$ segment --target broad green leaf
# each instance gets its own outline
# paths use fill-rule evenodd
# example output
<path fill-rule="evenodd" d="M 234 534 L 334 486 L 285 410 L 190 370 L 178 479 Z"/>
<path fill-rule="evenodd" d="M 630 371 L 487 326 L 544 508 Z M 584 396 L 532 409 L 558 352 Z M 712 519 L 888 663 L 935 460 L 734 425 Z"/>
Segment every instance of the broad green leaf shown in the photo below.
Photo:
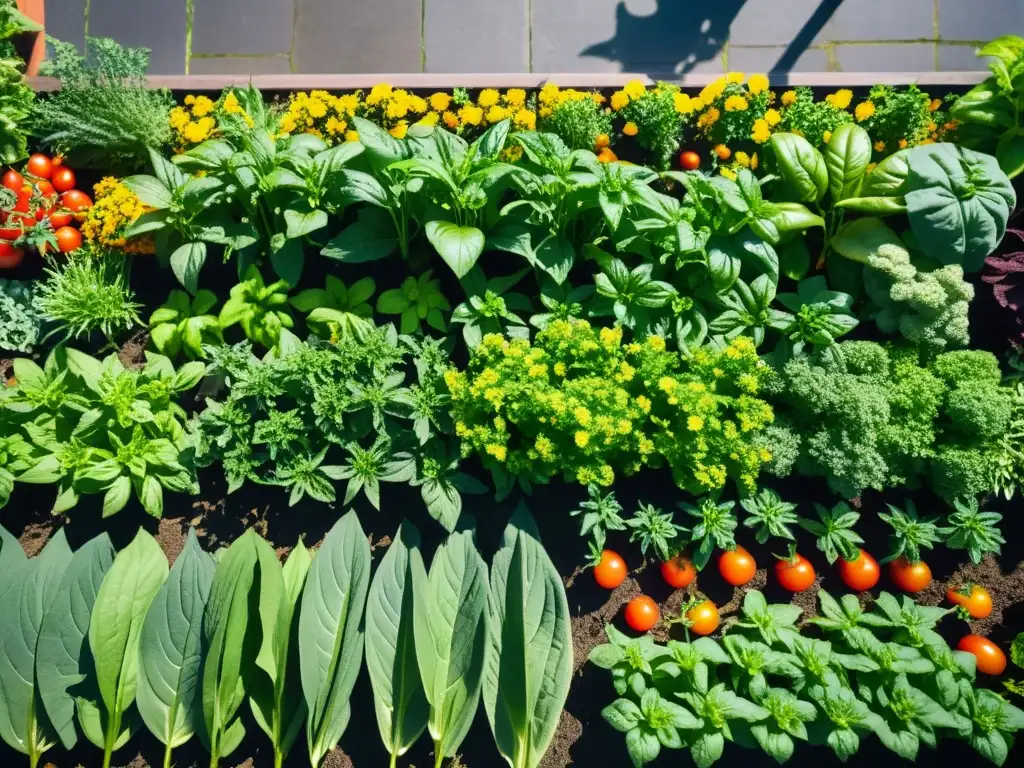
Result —
<path fill-rule="evenodd" d="M 416 527 L 406 520 L 402 525 L 379 566 L 370 587 L 366 617 L 366 663 L 374 693 L 374 701 L 381 737 L 389 754 L 396 757 L 404 754 L 426 728 L 429 712 L 417 663 L 414 623 L 415 592 L 428 588 L 425 581 L 415 581 L 425 574 L 420 551 L 420 537 Z"/>
<path fill-rule="evenodd" d="M 836 128 L 823 152 L 824 161 L 827 168 L 829 192 L 833 203 L 857 195 L 871 159 L 872 153 L 871 139 L 865 129 L 853 123 L 845 123 Z"/>
<path fill-rule="evenodd" d="M 472 532 L 467 530 L 451 534 L 435 553 L 428 577 L 421 562 L 412 561 L 415 584 L 425 584 L 425 589 L 416 591 L 415 610 L 416 655 L 426 697 L 430 707 L 428 727 L 437 755 L 453 757 L 464 739 L 475 716 L 479 702 L 486 643 L 486 600 L 487 568 L 476 547 Z"/>
<path fill-rule="evenodd" d="M 202 728 L 202 714 L 200 690 L 200 669 L 202 649 L 202 619 L 214 577 L 215 563 L 213 557 L 200 548 L 194 529 L 190 529 L 183 549 L 171 569 L 167 580 L 156 595 L 143 623 L 139 644 L 137 705 L 142 719 L 152 734 L 164 745 L 169 757 L 170 750 L 187 742 L 196 730 Z"/>
<path fill-rule="evenodd" d="M 27 559 L 23 549 L 17 539 L 4 528 L 0 527 L 0 600 L 8 588 L 14 585 L 15 581 L 13 577 L 14 569 L 24 563 Z"/>
<path fill-rule="evenodd" d="M 302 687 L 308 711 L 306 735 L 312 766 L 318 766 L 326 753 L 336 746 L 346 727 L 350 716 L 349 699 L 359 670 L 363 652 L 363 615 L 370 575 L 371 557 L 368 542 L 354 511 L 350 511 L 335 524 L 314 557 L 303 594 L 299 623 L 299 647 Z"/>
<path fill-rule="evenodd" d="M 312 233 L 326 226 L 328 221 L 327 213 L 318 209 L 303 211 L 286 209 L 283 214 L 286 225 L 286 238 L 298 238 Z"/>
<path fill-rule="evenodd" d="M 58 736 L 47 719 L 37 696 L 35 672 L 40 631 L 45 616 L 55 600 L 64 574 L 73 556 L 62 528 L 53 536 L 39 555 L 19 564 L 10 574 L 13 584 L 0 598 L 3 623 L 0 627 L 0 716 L 0 736 L 10 747 L 29 756 L 30 765 L 35 766 L 40 755 L 58 742 Z"/>
<path fill-rule="evenodd" d="M 569 610 L 561 578 L 536 535 L 534 522 L 525 506 L 521 504 L 505 532 L 503 548 L 496 554 L 493 562 L 488 600 L 489 642 L 484 678 L 484 704 L 498 748 L 510 765 L 519 768 L 537 768 L 552 739 L 569 691 L 573 662 Z"/>
<path fill-rule="evenodd" d="M 93 607 L 103 579 L 113 562 L 115 551 L 108 535 L 104 533 L 90 540 L 74 553 L 54 600 L 42 621 L 36 657 L 36 684 L 45 710 L 65 749 L 71 749 L 77 741 L 77 732 L 74 724 L 75 704 L 71 689 L 85 679 L 89 652 L 86 641 Z"/>
<path fill-rule="evenodd" d="M 128 188 L 144 205 L 158 209 L 165 209 L 170 207 L 173 201 L 171 192 L 164 183 L 156 177 L 144 175 L 126 177 L 123 182 Z"/>
<path fill-rule="evenodd" d="M 799 201 L 806 202 L 814 202 L 822 198 L 829 186 L 829 175 L 823 155 L 803 137 L 792 133 L 775 133 L 770 139 L 782 177 L 796 193 Z"/>
<path fill-rule="evenodd" d="M 251 528 L 227 548 L 217 565 L 203 619 L 203 629 L 206 654 L 202 671 L 202 706 L 205 727 L 201 734 L 214 762 L 229 754 L 238 746 L 245 734 L 244 724 L 235 717 L 246 696 L 246 682 L 254 672 L 254 662 L 259 651 L 261 634 L 253 592 L 258 566 L 258 536 Z"/>
<path fill-rule="evenodd" d="M 427 238 L 442 258 L 452 269 L 460 280 L 465 277 L 476 263 L 484 249 L 485 239 L 483 232 L 475 227 L 461 227 L 448 221 L 437 220 L 427 222 L 425 228 Z"/>
<path fill-rule="evenodd" d="M 173 252 L 170 257 L 170 266 L 177 279 L 190 293 L 195 294 L 198 289 L 198 275 L 205 262 L 207 254 L 207 245 L 202 242 L 190 242 L 182 245 Z"/>
<path fill-rule="evenodd" d="M 866 265 L 871 257 L 878 255 L 879 248 L 884 245 L 895 246 L 901 249 L 905 247 L 897 234 L 878 218 L 861 218 L 848 222 L 832 237 L 830 244 L 840 255 Z"/>
<path fill-rule="evenodd" d="M 358 213 L 358 219 L 333 238 L 321 252 L 326 257 L 350 263 L 359 263 L 378 260 L 387 256 L 397 247 L 398 241 L 393 220 L 387 211 L 370 208 L 361 208 Z"/>
<path fill-rule="evenodd" d="M 167 560 L 154 538 L 141 529 L 130 544 L 118 553 L 98 592 L 90 621 L 89 642 L 99 700 L 85 707 L 97 713 L 103 725 L 103 741 L 98 746 L 104 749 L 107 760 L 127 732 L 136 726 L 124 727 L 133 720 L 128 711 L 133 706 L 137 685 L 138 646 L 142 627 L 147 611 L 168 574 Z M 81 715 L 83 703 L 80 699 L 79 710 Z"/>

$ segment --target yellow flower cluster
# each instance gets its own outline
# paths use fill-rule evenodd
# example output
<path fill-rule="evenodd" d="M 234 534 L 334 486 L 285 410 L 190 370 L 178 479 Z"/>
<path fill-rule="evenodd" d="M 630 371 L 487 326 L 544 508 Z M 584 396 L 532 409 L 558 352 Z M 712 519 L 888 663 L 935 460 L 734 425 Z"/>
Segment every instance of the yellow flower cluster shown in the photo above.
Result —
<path fill-rule="evenodd" d="M 177 106 L 171 109 L 169 116 L 169 121 L 173 132 L 175 151 L 179 153 L 214 136 L 217 129 L 217 121 L 214 113 L 216 105 L 214 101 L 203 95 L 187 95 L 184 101 L 184 106 Z"/>
<path fill-rule="evenodd" d="M 458 99 L 446 93 L 438 92 L 431 95 L 428 100 L 432 112 L 428 113 L 422 122 L 429 124 L 443 123 L 449 130 L 458 132 L 475 131 L 506 120 L 511 120 L 515 130 L 536 130 L 537 114 L 527 103 L 527 94 L 525 90 L 517 88 L 509 89 L 503 93 L 496 89 L 487 88 L 479 93 L 475 102 L 463 93 L 462 97 Z"/>
<path fill-rule="evenodd" d="M 772 409 L 755 395 L 768 373 L 749 339 L 737 339 L 720 351 L 700 350 L 689 361 L 666 349 L 664 338 L 650 335 L 644 343 L 623 344 L 621 328 L 594 329 L 586 320 L 556 320 L 538 334 L 535 343 L 489 334 L 475 350 L 466 371 L 451 369 L 445 375 L 463 455 L 478 453 L 493 470 L 514 473 L 540 483 L 559 474 L 582 483 L 612 484 L 617 473 L 632 474 L 647 466 L 670 465 L 678 485 L 696 492 L 719 489 L 732 477 L 749 491 L 765 458 L 752 442 L 756 432 L 772 422 Z"/>
<path fill-rule="evenodd" d="M 731 152 L 735 143 L 752 141 L 761 145 L 768 140 L 773 130 L 782 120 L 781 114 L 771 106 L 775 100 L 775 94 L 770 90 L 767 75 L 755 74 L 748 77 L 743 72 L 731 72 L 705 85 L 698 98 L 690 100 L 697 105 L 696 125 L 699 133 L 715 145 L 723 147 Z M 716 153 L 722 161 L 722 153 L 716 149 Z"/>
<path fill-rule="evenodd" d="M 106 177 L 94 185 L 94 205 L 90 207 L 81 226 L 81 231 L 84 239 L 107 248 L 122 248 L 126 253 L 149 254 L 155 253 L 155 244 L 153 238 L 148 236 L 127 241 L 124 236 L 125 229 L 149 209 L 120 181 L 111 177 Z"/>
<path fill-rule="evenodd" d="M 358 140 L 358 134 L 350 128 L 351 117 L 363 113 L 363 105 L 360 92 L 335 96 L 326 91 L 315 90 L 307 93 L 303 92 L 295 93 L 290 97 L 287 109 L 280 119 L 279 130 L 282 135 L 288 135 L 296 133 L 308 133 L 323 139 L 330 144 Z"/>

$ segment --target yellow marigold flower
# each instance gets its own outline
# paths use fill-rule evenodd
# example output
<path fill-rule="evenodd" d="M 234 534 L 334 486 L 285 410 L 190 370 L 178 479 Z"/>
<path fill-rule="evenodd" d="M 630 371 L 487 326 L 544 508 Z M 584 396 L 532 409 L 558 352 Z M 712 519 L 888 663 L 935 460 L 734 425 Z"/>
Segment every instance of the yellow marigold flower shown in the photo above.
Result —
<path fill-rule="evenodd" d="M 745 77 L 745 73 L 741 72 L 728 72 L 725 77 L 726 82 L 732 84 L 740 84 L 744 81 Z"/>
<path fill-rule="evenodd" d="M 360 105 L 358 96 L 354 94 L 346 94 L 339 97 L 336 101 L 336 110 L 340 110 L 346 113 L 350 116 L 354 115 Z"/>
<path fill-rule="evenodd" d="M 516 107 L 520 107 L 525 104 L 526 96 L 525 90 L 517 88 L 506 90 L 505 101 L 511 106 Z"/>
<path fill-rule="evenodd" d="M 486 118 L 489 123 L 497 123 L 502 121 L 509 117 L 509 112 L 506 108 L 499 106 L 491 106 L 488 110 Z"/>
<path fill-rule="evenodd" d="M 359 140 L 359 133 L 355 130 L 348 130 L 345 134 L 345 142 L 355 142 Z"/>
<path fill-rule="evenodd" d="M 621 343 L 622 333 L 622 328 L 609 328 L 605 327 L 600 329 L 599 336 L 601 342 L 608 346 L 616 346 Z"/>
<path fill-rule="evenodd" d="M 635 122 L 629 121 L 624 125 L 623 130 L 623 134 L 632 137 L 638 134 L 638 128 Z"/>
<path fill-rule="evenodd" d="M 562 362 L 558 362 L 554 365 L 553 369 L 556 375 L 563 377 L 566 375 L 566 365 Z"/>
<path fill-rule="evenodd" d="M 573 410 L 573 414 L 579 424 L 585 427 L 590 425 L 592 416 L 589 410 L 583 406 L 579 406 Z"/>
<path fill-rule="evenodd" d="M 841 89 L 836 92 L 825 97 L 826 101 L 838 109 L 844 110 L 848 108 L 853 98 L 853 94 L 851 90 L 847 89 Z"/>
<path fill-rule="evenodd" d="M 830 140 L 832 135 L 832 131 L 826 130 L 823 133 L 823 142 L 827 144 Z"/>
<path fill-rule="evenodd" d="M 755 120 L 750 138 L 755 142 L 761 144 L 765 143 L 770 139 L 771 133 L 771 128 L 767 121 L 764 118 Z"/>
<path fill-rule="evenodd" d="M 408 126 L 407 122 L 403 120 L 388 131 L 394 138 L 403 139 L 407 134 Z"/>
<path fill-rule="evenodd" d="M 929 105 L 929 111 L 934 112 L 938 110 L 942 105 L 942 99 L 932 99 Z"/>
<path fill-rule="evenodd" d="M 757 153 L 756 152 L 751 155 L 750 162 L 750 166 L 751 170 L 755 170 L 759 167 L 759 162 Z"/>
<path fill-rule="evenodd" d="M 855 117 L 858 122 L 862 122 L 868 119 L 874 115 L 876 110 L 874 103 L 870 99 L 857 105 L 854 111 Z"/>
<path fill-rule="evenodd" d="M 898 143 L 899 149 L 903 149 L 907 148 L 908 144 L 908 143 L 907 139 L 903 138 L 901 138 Z"/>
<path fill-rule="evenodd" d="M 645 95 L 646 91 L 646 86 L 639 80 L 631 80 L 623 87 L 623 92 L 632 100 L 639 98 Z"/>
<path fill-rule="evenodd" d="M 714 151 L 718 159 L 723 162 L 728 160 L 732 156 L 732 152 L 729 147 L 723 144 L 719 144 L 714 147 Z"/>
<path fill-rule="evenodd" d="M 408 98 L 408 103 L 409 111 L 415 114 L 421 114 L 426 112 L 428 108 L 426 100 L 416 95 L 410 95 Z"/>
<path fill-rule="evenodd" d="M 309 115 L 315 119 L 319 119 L 327 115 L 327 105 L 322 101 L 318 100 L 309 102 L 308 111 Z"/>
<path fill-rule="evenodd" d="M 491 443 L 486 445 L 485 448 L 486 453 L 494 457 L 499 461 L 505 461 L 507 454 L 507 450 L 505 446 L 498 444 Z"/>
<path fill-rule="evenodd" d="M 773 108 L 771 108 L 766 110 L 764 118 L 770 127 L 774 127 L 782 121 L 782 117 L 780 112 Z"/>
<path fill-rule="evenodd" d="M 720 118 L 720 111 L 715 107 L 709 107 L 698 119 L 698 127 L 707 129 L 714 125 Z"/>
<path fill-rule="evenodd" d="M 750 164 L 750 157 L 747 152 L 741 151 L 737 151 L 735 154 L 735 162 L 740 166 L 745 168 L 749 168 Z"/>
<path fill-rule="evenodd" d="M 396 101 L 390 101 L 387 105 L 385 113 L 388 118 L 395 119 L 404 118 L 408 112 L 408 107 L 404 102 Z"/>
<path fill-rule="evenodd" d="M 450 111 L 445 111 L 442 116 L 442 118 L 445 124 L 449 129 L 454 130 L 458 128 L 459 124 L 459 119 L 457 115 Z"/>
<path fill-rule="evenodd" d="M 614 152 L 608 147 L 601 149 L 597 156 L 598 160 L 603 163 L 616 162 L 618 158 Z"/>
<path fill-rule="evenodd" d="M 885 151 L 886 147 L 886 142 L 879 140 L 874 143 L 873 147 L 875 151 L 880 153 Z"/>
<path fill-rule="evenodd" d="M 500 95 L 498 91 L 492 88 L 486 88 L 479 95 L 477 102 L 480 107 L 487 108 L 491 107 L 497 104 L 500 98 Z"/>
<path fill-rule="evenodd" d="M 750 77 L 747 85 L 750 93 L 756 96 L 768 89 L 769 85 L 769 78 L 764 74 L 755 74 Z"/>
<path fill-rule="evenodd" d="M 617 430 L 619 434 L 626 435 L 630 434 L 632 430 L 632 423 L 627 419 L 620 419 L 617 423 Z"/>
<path fill-rule="evenodd" d="M 673 103 L 675 111 L 680 114 L 690 114 L 697 108 L 694 103 L 694 100 L 687 94 L 677 92 L 673 94 Z"/>
<path fill-rule="evenodd" d="M 873 162 L 870 162 L 866 168 L 866 173 L 869 174 L 877 167 L 877 163 Z"/>
<path fill-rule="evenodd" d="M 461 107 L 459 111 L 459 117 L 462 123 L 473 126 L 479 125 L 483 119 L 484 114 L 482 109 L 474 105 L 466 104 Z"/>
<path fill-rule="evenodd" d="M 386 83 L 382 83 L 373 86 L 366 100 L 367 105 L 373 106 L 380 103 L 392 95 L 392 87 Z"/>
<path fill-rule="evenodd" d="M 727 112 L 745 111 L 749 107 L 747 100 L 741 96 L 737 95 L 732 95 L 726 98 L 724 106 Z"/>
<path fill-rule="evenodd" d="M 575 443 L 578 447 L 582 448 L 587 446 L 590 440 L 590 433 L 584 430 L 575 431 L 574 438 Z"/>
<path fill-rule="evenodd" d="M 196 97 L 193 95 L 187 95 L 184 100 L 185 105 L 190 105 L 190 106 L 195 103 Z"/>
<path fill-rule="evenodd" d="M 535 130 L 537 116 L 535 112 L 527 109 L 519 109 L 516 113 L 514 120 L 516 127 L 525 130 Z"/>
<path fill-rule="evenodd" d="M 611 96 L 610 105 L 613 110 L 618 111 L 622 109 L 629 104 L 629 96 L 622 91 L 617 91 Z"/>
<path fill-rule="evenodd" d="M 797 98 L 797 94 L 795 90 L 787 90 L 782 94 L 781 99 L 781 103 L 785 106 L 790 106 L 796 102 Z"/>
<path fill-rule="evenodd" d="M 559 92 L 559 87 L 553 83 L 547 83 L 542 87 L 538 97 L 541 104 L 551 104 L 556 100 Z"/>
<path fill-rule="evenodd" d="M 643 395 L 639 395 L 636 399 L 636 403 L 645 413 L 649 413 L 651 409 L 651 403 L 650 399 Z"/>
<path fill-rule="evenodd" d="M 436 126 L 440 118 L 440 114 L 436 112 L 428 112 L 419 120 L 417 124 L 431 127 Z"/>
<path fill-rule="evenodd" d="M 440 92 L 436 92 L 429 97 L 430 106 L 434 111 L 443 112 L 447 110 L 451 102 L 451 97 L 448 93 Z"/>
<path fill-rule="evenodd" d="M 720 174 L 725 177 L 735 182 L 738 178 L 736 173 L 730 169 L 724 167 L 720 169 Z"/>
<path fill-rule="evenodd" d="M 709 104 L 722 95 L 726 85 L 726 81 L 724 77 L 720 77 L 707 85 L 701 90 L 699 97 L 705 104 Z"/>

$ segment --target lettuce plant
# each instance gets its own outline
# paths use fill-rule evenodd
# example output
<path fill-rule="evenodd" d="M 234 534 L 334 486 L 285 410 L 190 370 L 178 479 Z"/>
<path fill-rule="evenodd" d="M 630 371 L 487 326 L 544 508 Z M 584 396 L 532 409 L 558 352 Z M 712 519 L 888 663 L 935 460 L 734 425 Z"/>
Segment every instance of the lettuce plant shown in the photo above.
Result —
<path fill-rule="evenodd" d="M 180 290 L 171 290 L 167 301 L 152 314 L 149 320 L 150 340 L 157 351 L 173 359 L 182 351 L 190 360 L 205 358 L 204 346 L 223 342 L 221 328 L 216 316 L 208 314 L 217 303 L 217 297 L 209 290 L 200 290 L 194 298 Z"/>

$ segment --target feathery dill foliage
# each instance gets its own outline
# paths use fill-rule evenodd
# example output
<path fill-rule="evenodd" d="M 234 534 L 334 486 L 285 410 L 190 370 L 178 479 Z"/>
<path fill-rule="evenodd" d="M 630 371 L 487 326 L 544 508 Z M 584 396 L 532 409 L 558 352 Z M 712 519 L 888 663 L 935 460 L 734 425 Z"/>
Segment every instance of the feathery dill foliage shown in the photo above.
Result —
<path fill-rule="evenodd" d="M 73 45 L 48 38 L 55 51 L 55 59 L 45 64 L 42 73 L 60 79 L 61 89 L 45 99 L 38 100 L 33 108 L 30 125 L 32 133 L 45 145 L 66 155 L 75 166 L 122 170 L 140 167 L 147 161 L 147 148 L 159 148 L 170 142 L 171 132 L 168 117 L 174 101 L 167 89 L 151 90 L 146 87 L 146 74 L 149 63 L 149 50 L 125 48 L 110 39 L 86 38 L 87 55 L 83 57 Z"/>
<path fill-rule="evenodd" d="M 110 341 L 115 335 L 141 322 L 137 313 L 142 306 L 135 301 L 124 272 L 124 258 L 118 255 L 100 255 L 87 252 L 71 259 L 62 267 L 54 266 L 46 270 L 47 279 L 38 285 L 35 301 L 36 308 L 44 318 L 57 324 L 51 334 L 63 334 L 65 339 L 86 337 L 98 329 Z"/>

